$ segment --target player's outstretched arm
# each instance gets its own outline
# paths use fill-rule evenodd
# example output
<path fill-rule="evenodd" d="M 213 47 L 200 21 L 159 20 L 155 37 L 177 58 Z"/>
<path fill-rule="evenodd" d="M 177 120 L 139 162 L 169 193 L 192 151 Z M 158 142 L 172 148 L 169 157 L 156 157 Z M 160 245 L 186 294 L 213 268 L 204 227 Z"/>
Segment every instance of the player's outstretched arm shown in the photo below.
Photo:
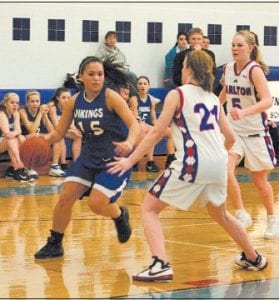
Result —
<path fill-rule="evenodd" d="M 134 152 L 133 152 L 126 158 L 114 158 L 117 160 L 108 164 L 109 168 L 108 172 L 112 174 L 119 172 L 119 177 L 128 170 L 136 163 L 164 136 L 165 132 L 169 125 L 175 113 L 178 109 L 180 104 L 180 98 L 178 92 L 175 90 L 171 90 L 167 96 L 164 103 L 163 109 L 157 122 L 155 126 L 151 128 L 147 134 L 136 148 Z"/>

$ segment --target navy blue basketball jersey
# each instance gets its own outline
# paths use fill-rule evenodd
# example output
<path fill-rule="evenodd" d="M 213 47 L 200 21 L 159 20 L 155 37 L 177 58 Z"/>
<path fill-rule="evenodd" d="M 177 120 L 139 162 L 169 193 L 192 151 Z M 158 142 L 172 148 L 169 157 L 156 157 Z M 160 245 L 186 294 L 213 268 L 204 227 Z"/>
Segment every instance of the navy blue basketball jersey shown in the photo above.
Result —
<path fill-rule="evenodd" d="M 32 115 L 29 111 L 27 107 L 22 108 L 25 110 L 27 117 L 29 121 L 29 122 L 34 123 L 37 116 L 39 112 L 39 108 L 35 116 Z M 41 121 L 36 133 L 48 133 L 48 131 L 44 124 L 42 120 Z M 28 135 L 29 133 L 29 132 L 25 125 L 21 123 L 22 135 Z"/>
<path fill-rule="evenodd" d="M 63 113 L 61 108 L 59 104 L 58 103 L 54 103 L 54 105 L 56 108 L 56 117 L 59 123 L 60 118 L 61 120 L 62 113 Z"/>
<path fill-rule="evenodd" d="M 7 115 L 9 124 L 9 129 L 10 131 L 14 131 L 14 114 L 12 114 L 9 118 Z"/>
<path fill-rule="evenodd" d="M 57 103 L 55 104 L 54 104 L 56 108 L 56 114 L 59 120 L 61 118 L 62 114 L 62 109 L 61 109 L 59 104 Z"/>
<path fill-rule="evenodd" d="M 138 109 L 138 113 L 140 118 L 146 122 L 148 124 L 152 125 L 151 116 L 151 110 L 152 104 L 150 95 L 148 95 L 146 101 L 142 101 L 138 95 L 137 94 Z"/>
<path fill-rule="evenodd" d="M 82 132 L 84 141 L 80 157 L 85 165 L 91 168 L 105 169 L 108 161 L 112 160 L 115 155 L 113 141 L 120 142 L 126 140 L 128 133 L 124 128 L 122 119 L 114 112 L 109 110 L 106 105 L 105 93 L 107 88 L 108 87 L 104 86 L 98 96 L 90 102 L 84 98 L 84 90 L 80 91 L 76 99 L 73 112 L 75 126 Z"/>
<path fill-rule="evenodd" d="M 7 112 L 4 112 L 6 115 L 8 119 L 9 127 L 9 129 L 10 131 L 14 131 L 14 117 L 13 113 L 10 117 L 5 113 Z M 1 130 L 0 131 L 0 136 L 2 137 L 3 134 Z"/>

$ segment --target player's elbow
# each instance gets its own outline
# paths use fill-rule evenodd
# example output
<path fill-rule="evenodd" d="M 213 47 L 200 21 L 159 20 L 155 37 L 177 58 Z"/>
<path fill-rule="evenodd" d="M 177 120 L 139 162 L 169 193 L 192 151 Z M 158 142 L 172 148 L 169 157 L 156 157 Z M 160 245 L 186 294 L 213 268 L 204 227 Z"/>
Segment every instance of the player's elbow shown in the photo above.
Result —
<path fill-rule="evenodd" d="M 270 97 L 265 101 L 266 105 L 266 109 L 268 109 L 272 107 L 273 103 L 272 97 Z"/>

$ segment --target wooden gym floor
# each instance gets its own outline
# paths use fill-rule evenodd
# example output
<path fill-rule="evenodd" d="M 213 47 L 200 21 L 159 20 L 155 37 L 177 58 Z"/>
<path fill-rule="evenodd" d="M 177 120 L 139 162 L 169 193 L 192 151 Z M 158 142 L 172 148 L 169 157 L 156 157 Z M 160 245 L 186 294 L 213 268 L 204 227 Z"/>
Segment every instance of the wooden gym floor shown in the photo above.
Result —
<path fill-rule="evenodd" d="M 129 208 L 133 233 L 128 243 L 122 245 L 118 243 L 113 221 L 93 214 L 88 208 L 85 199 L 77 202 L 74 208 L 72 221 L 65 234 L 64 243 L 65 254 L 64 258 L 41 261 L 34 260 L 33 255 L 45 242 L 51 227 L 52 210 L 58 198 L 59 187 L 63 179 L 50 177 L 46 175 L 31 183 L 17 183 L 5 178 L 0 178 L 0 237 L 1 241 L 0 252 L 0 298 L 133 298 L 168 299 L 179 298 L 183 299 L 236 298 L 276 298 L 279 294 L 279 240 L 263 240 L 263 234 L 265 227 L 265 211 L 245 169 L 239 168 L 238 175 L 246 206 L 255 221 L 248 232 L 258 251 L 265 254 L 270 262 L 268 268 L 261 272 L 244 271 L 235 266 L 233 260 L 240 250 L 220 227 L 211 220 L 205 210 L 194 205 L 187 213 L 170 207 L 162 213 L 161 218 L 165 234 L 168 257 L 174 268 L 175 277 L 172 283 L 140 283 L 132 282 L 131 275 L 149 264 L 151 260 L 149 251 L 144 238 L 140 214 L 140 207 L 147 188 L 157 175 L 145 173 L 144 171 L 134 172 L 131 180 L 120 202 Z M 279 214 L 279 168 L 271 172 L 270 179 L 274 190 L 276 210 Z M 228 198 L 228 207 L 231 212 L 231 206 Z"/>

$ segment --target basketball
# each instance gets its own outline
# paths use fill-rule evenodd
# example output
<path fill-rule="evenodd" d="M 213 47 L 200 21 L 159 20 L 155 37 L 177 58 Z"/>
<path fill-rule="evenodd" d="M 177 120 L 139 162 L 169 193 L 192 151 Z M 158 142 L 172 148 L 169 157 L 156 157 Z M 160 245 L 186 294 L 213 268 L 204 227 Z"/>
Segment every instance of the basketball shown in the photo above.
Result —
<path fill-rule="evenodd" d="M 33 137 L 26 139 L 26 141 L 21 145 L 19 153 L 20 151 L 20 157 L 24 165 L 27 169 L 35 169 L 35 170 L 44 166 L 48 164 L 51 158 L 52 153 L 50 144 L 48 143 L 46 139 L 41 136 L 35 136 L 37 137 Z"/>

